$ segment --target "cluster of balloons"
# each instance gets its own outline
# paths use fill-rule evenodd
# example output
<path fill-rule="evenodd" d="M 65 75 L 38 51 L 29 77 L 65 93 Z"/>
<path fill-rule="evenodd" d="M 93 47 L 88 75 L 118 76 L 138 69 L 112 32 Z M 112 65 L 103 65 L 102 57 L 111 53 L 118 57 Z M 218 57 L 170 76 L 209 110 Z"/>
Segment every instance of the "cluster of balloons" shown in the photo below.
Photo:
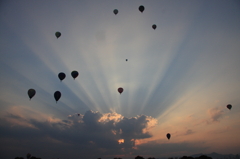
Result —
<path fill-rule="evenodd" d="M 35 90 L 31 88 L 31 89 L 28 90 L 28 95 L 30 99 L 30 100 L 35 96 L 36 92 Z M 56 91 L 54 94 L 54 99 L 55 97 L 56 103 L 61 97 L 61 93 L 60 91 Z M 62 72 L 61 71 L 58 75 L 58 77 L 60 80 L 61 81 L 65 79 L 66 78 L 66 74 Z M 72 70 L 71 75 L 75 81 L 75 78 L 77 78 L 79 74 L 77 71 L 73 71 Z M 140 6 L 139 7 L 138 9 L 142 14 L 145 9 L 146 8 L 142 5 Z M 117 90 L 120 94 L 125 90 L 121 87 L 120 86 Z M 60 33 L 59 31 L 55 33 L 55 35 L 57 38 L 58 39 L 61 35 L 61 31 Z M 116 16 L 119 12 L 118 9 L 114 9 L 113 12 Z M 167 133 L 166 136 L 169 141 L 171 137 L 171 134 L 169 133 Z M 232 106 L 233 105 L 229 104 L 226 106 L 230 111 L 232 107 Z M 158 27 L 156 26 L 158 25 L 154 24 L 153 23 L 152 27 L 154 30 Z M 125 60 L 128 61 L 128 59 Z M 77 115 L 80 116 L 80 114 Z"/>
<path fill-rule="evenodd" d="M 138 7 L 140 8 L 138 8 L 141 13 L 144 13 L 142 12 L 146 9 L 145 8 L 142 4 L 141 6 Z M 121 88 L 118 88 L 118 92 L 121 94 L 123 92 L 123 88 L 119 87 Z M 171 134 L 169 133 L 167 133 L 166 136 L 169 141 L 171 137 Z M 117 9 L 114 9 L 113 12 L 116 16 L 119 12 Z M 233 105 L 229 104 L 226 106 L 230 111 L 232 107 L 232 106 Z M 154 30 L 158 27 L 157 26 L 156 24 L 153 24 L 152 27 Z M 128 61 L 128 59 L 125 60 Z"/>
<path fill-rule="evenodd" d="M 60 81 L 64 80 L 66 76 L 65 73 L 61 72 L 58 74 L 58 78 L 59 76 Z M 75 81 L 75 78 L 77 78 L 79 74 L 78 71 L 73 71 L 72 70 L 71 75 Z"/>
<path fill-rule="evenodd" d="M 34 97 L 36 93 L 35 89 L 32 89 L 32 88 L 28 90 L 28 95 L 31 101 L 31 97 L 32 99 Z M 54 99 L 55 97 L 56 103 L 61 97 L 61 92 L 60 91 L 56 91 L 54 94 Z"/>
<path fill-rule="evenodd" d="M 142 4 L 141 6 L 138 7 L 140 8 L 138 8 L 141 13 L 144 13 L 142 12 L 146 9 L 145 8 Z M 117 10 L 119 9 L 114 9 L 113 12 L 116 16 L 117 15 L 119 11 Z M 157 26 L 156 24 L 153 24 L 152 27 L 154 30 L 158 27 Z"/>
<path fill-rule="evenodd" d="M 31 89 L 28 90 L 28 95 L 30 99 L 34 97 L 36 93 L 36 90 L 31 88 Z M 54 94 L 54 98 L 55 98 L 56 102 L 57 104 L 57 102 L 61 97 L 61 93 L 60 91 L 56 91 Z M 59 77 L 60 81 L 64 80 L 66 76 L 65 73 L 61 72 L 58 74 L 58 79 Z M 72 70 L 71 75 L 75 81 L 75 78 L 77 78 L 79 74 L 78 71 L 73 71 Z"/>
<path fill-rule="evenodd" d="M 145 9 L 146 8 L 142 5 L 140 5 L 139 8 L 138 8 L 141 13 L 143 13 L 143 12 Z M 114 9 L 113 12 L 116 16 L 119 12 L 118 9 Z M 118 87 L 118 92 L 121 94 L 122 93 L 124 89 L 120 87 L 119 89 Z M 157 26 L 156 24 L 153 24 L 152 27 L 154 30 L 158 27 Z M 128 59 L 125 60 L 128 61 Z"/>
<path fill-rule="evenodd" d="M 144 11 L 145 7 L 141 5 L 140 7 L 139 5 L 139 11 L 142 12 Z M 116 9 L 114 9 L 113 12 L 116 16 L 118 14 L 118 10 Z"/>

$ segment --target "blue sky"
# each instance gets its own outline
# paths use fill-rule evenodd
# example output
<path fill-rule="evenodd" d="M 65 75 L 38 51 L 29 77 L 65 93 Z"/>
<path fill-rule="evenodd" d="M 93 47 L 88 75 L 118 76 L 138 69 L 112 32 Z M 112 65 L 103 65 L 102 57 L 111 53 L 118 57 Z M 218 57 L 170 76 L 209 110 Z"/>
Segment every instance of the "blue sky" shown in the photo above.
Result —
<path fill-rule="evenodd" d="M 54 0 L 50 1 L 42 0 L 34 1 L 24 0 L 20 1 L 1 1 L 0 10 L 0 55 L 0 84 L 1 88 L 0 99 L 0 126 L 1 158 L 13 158 L 17 156 L 25 156 L 28 152 L 38 157 L 47 158 L 80 158 L 112 158 L 116 157 L 133 158 L 138 155 L 146 157 L 167 157 L 189 155 L 196 153 L 209 153 L 214 151 L 221 153 L 239 153 L 240 114 L 239 101 L 240 87 L 239 83 L 240 79 L 240 36 L 239 1 L 186 1 L 159 0 L 145 1 L 141 0 L 123 1 L 60 1 Z M 29 101 L 27 91 L 31 88 L 36 89 L 36 95 Z M 57 104 L 53 96 L 55 91 L 59 91 L 63 94 Z M 61 83 L 58 77 L 59 72 L 64 72 L 67 76 Z M 72 70 L 78 70 L 79 76 L 74 80 L 71 76 Z M 55 36 L 55 31 L 60 31 L 62 35 L 58 40 Z M 141 4 L 146 8 L 142 14 L 138 9 Z M 121 95 L 117 91 L 119 86 L 125 89 Z M 226 108 L 227 103 L 233 105 L 232 111 Z M 169 141 L 166 137 L 167 133 L 173 134 Z M 114 16 L 113 9 L 118 9 L 118 14 Z M 157 25 L 156 31 L 151 28 L 153 24 Z"/>

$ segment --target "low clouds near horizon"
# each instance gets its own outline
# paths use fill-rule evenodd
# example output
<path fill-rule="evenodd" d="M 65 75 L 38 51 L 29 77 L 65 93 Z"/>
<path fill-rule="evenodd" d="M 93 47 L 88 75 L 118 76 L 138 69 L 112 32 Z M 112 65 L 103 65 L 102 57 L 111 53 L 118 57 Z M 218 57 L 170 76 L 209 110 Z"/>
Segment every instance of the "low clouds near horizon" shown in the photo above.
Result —
<path fill-rule="evenodd" d="M 102 113 L 90 110 L 81 115 L 77 113 L 69 115 L 64 119 L 61 119 L 50 116 L 42 116 L 42 114 L 35 113 L 24 116 L 24 114 L 18 113 L 6 113 L 5 116 L 0 119 L 0 129 L 1 134 L 0 141 L 5 144 L 1 146 L 1 150 L 6 150 L 3 156 L 9 154 L 13 151 L 23 155 L 28 152 L 44 158 L 49 157 L 57 157 L 55 156 L 67 157 L 68 155 L 64 153 L 64 149 L 67 149 L 76 156 L 97 158 L 97 156 L 106 158 L 112 156 L 132 156 L 140 154 L 144 156 L 155 156 L 159 155 L 159 149 L 163 150 L 160 154 L 169 155 L 189 154 L 189 152 L 206 151 L 209 147 L 206 142 L 200 140 L 192 142 L 187 140 L 178 141 L 185 136 L 191 138 L 191 134 L 198 135 L 197 127 L 192 126 L 183 130 L 177 125 L 172 133 L 174 137 L 170 141 L 157 138 L 151 133 L 154 128 L 159 127 L 157 119 L 150 116 L 142 115 L 138 115 L 135 117 L 125 117 L 122 115 L 115 112 L 107 113 Z M 216 123 L 219 119 L 224 117 L 224 111 L 222 111 L 217 107 L 206 110 L 206 116 L 209 115 L 206 119 L 207 122 L 203 122 L 200 126 L 205 126 Z M 158 131 L 160 136 L 165 136 L 162 131 Z M 26 109 L 21 112 L 32 112 Z M 48 156 L 47 154 L 55 155 L 53 156 Z M 47 147 L 44 149 L 41 147 Z M 6 148 L 11 147 L 11 149 Z"/>
<path fill-rule="evenodd" d="M 69 146 L 74 145 L 79 148 L 80 152 L 88 151 L 90 150 L 98 154 L 113 154 L 132 153 L 134 149 L 136 140 L 151 138 L 153 136 L 149 133 L 149 129 L 153 128 L 157 124 L 157 120 L 152 117 L 144 115 L 128 118 L 116 113 L 109 113 L 103 114 L 99 112 L 89 111 L 84 114 L 77 114 L 69 115 L 68 118 L 63 120 L 51 118 L 44 121 L 40 121 L 35 119 L 29 119 L 25 118 L 20 115 L 12 114 L 9 113 L 5 118 L 1 118 L 1 141 L 3 142 L 9 140 L 8 145 L 13 145 L 22 144 L 21 148 L 17 148 L 20 150 L 24 148 L 26 152 L 34 147 L 30 146 L 35 143 L 39 146 L 45 142 L 51 145 L 57 144 L 63 146 Z M 4 149 L 4 145 L 0 147 Z M 19 141 L 23 141 L 20 144 Z M 28 143 L 32 141 L 32 144 Z"/>

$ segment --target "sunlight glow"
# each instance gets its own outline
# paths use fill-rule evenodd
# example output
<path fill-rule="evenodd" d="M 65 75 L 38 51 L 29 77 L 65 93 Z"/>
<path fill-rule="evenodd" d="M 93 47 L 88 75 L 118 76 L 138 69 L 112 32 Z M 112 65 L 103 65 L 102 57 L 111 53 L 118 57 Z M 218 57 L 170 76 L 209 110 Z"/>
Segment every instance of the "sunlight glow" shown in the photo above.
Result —
<path fill-rule="evenodd" d="M 124 143 L 124 139 L 119 139 L 118 142 L 119 144 L 123 144 Z"/>

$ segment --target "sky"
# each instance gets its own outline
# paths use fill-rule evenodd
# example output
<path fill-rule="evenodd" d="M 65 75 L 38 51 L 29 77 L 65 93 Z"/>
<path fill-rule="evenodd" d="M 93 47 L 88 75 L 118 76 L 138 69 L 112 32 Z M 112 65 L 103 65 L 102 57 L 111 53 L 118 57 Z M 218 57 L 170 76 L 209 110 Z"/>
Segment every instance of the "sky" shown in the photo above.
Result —
<path fill-rule="evenodd" d="M 137 156 L 161 158 L 214 152 L 224 154 L 235 154 L 240 153 L 240 102 L 239 98 L 240 90 L 240 2 L 236 0 L 200 0 L 184 0 L 180 1 L 168 0 L 120 0 L 72 0 L 68 1 L 60 0 L 23 0 L 19 1 L 11 0 L 1 0 L 0 5 L 0 88 L 0 158 L 26 157 L 26 153 L 46 159 L 58 158 L 65 159 L 70 158 L 75 159 L 84 158 L 93 159 L 100 158 L 105 159 L 118 158 L 129 159 Z M 27 93 L 29 89 L 36 89 L 36 94 L 30 101 Z M 56 102 L 54 98 L 54 91 L 61 91 L 61 98 Z M 75 69 L 80 75 L 74 80 L 70 74 Z M 63 81 L 59 80 L 58 75 L 61 71 L 67 75 Z M 141 13 L 137 8 L 142 4 L 146 9 Z M 121 94 L 117 91 L 120 86 L 125 90 Z M 61 31 L 61 37 L 56 38 L 55 33 Z M 226 108 L 227 103 L 233 105 L 231 110 Z M 172 135 L 169 141 L 166 136 L 167 132 Z M 117 16 L 113 12 L 114 8 L 119 10 Z M 157 25 L 156 29 L 151 28 L 153 24 Z"/>

